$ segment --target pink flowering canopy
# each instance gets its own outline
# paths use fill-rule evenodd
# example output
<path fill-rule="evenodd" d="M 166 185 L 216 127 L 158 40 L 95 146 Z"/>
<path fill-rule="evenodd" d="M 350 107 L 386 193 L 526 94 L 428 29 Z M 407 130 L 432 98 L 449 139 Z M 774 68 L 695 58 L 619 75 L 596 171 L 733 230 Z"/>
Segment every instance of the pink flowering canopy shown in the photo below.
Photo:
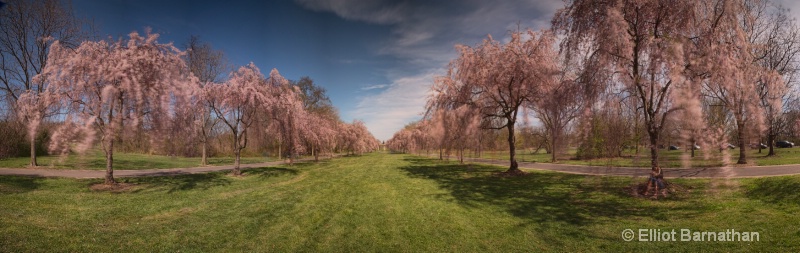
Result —
<path fill-rule="evenodd" d="M 61 105 L 62 110 L 65 115 L 65 123 L 53 134 L 50 147 L 51 152 L 67 153 L 71 144 L 77 142 L 77 151 L 84 151 L 93 145 L 96 140 L 100 140 L 107 157 L 107 182 L 113 182 L 112 166 L 113 140 L 127 129 L 133 127 L 143 127 L 149 133 L 154 135 L 165 134 L 163 130 L 170 124 L 170 120 L 178 111 L 186 109 L 183 103 L 192 95 L 197 82 L 195 78 L 189 74 L 181 57 L 183 53 L 171 44 L 162 44 L 157 42 L 158 34 L 147 33 L 144 37 L 133 31 L 127 40 L 84 41 L 75 49 L 65 47 L 56 41 L 52 46 L 49 55 L 47 67 L 38 78 L 43 78 L 50 82 L 45 96 Z M 155 136 L 152 141 L 160 140 Z"/>

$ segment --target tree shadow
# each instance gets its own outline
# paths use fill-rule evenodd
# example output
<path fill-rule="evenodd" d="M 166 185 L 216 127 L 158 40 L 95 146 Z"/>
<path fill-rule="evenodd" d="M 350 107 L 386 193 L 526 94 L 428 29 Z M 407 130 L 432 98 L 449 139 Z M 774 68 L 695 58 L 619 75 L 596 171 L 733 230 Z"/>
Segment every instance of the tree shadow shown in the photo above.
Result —
<path fill-rule="evenodd" d="M 212 173 L 188 174 L 171 175 L 159 176 L 131 177 L 118 180 L 127 183 L 132 183 L 144 186 L 132 192 L 139 192 L 146 189 L 157 189 L 162 188 L 166 189 L 168 193 L 172 193 L 180 191 L 185 191 L 198 189 L 203 190 L 219 186 L 225 186 L 231 184 L 231 179 L 226 176 L 226 172 L 210 172 Z"/>
<path fill-rule="evenodd" d="M 133 170 L 150 169 L 169 168 L 173 167 L 171 163 L 162 161 L 155 159 L 151 160 L 121 159 L 118 158 L 113 161 L 113 165 L 115 169 Z M 76 166 L 89 169 L 105 169 L 106 165 L 105 157 L 101 159 L 89 159 L 82 161 L 76 162 Z"/>
<path fill-rule="evenodd" d="M 747 187 L 745 194 L 748 198 L 774 204 L 791 204 L 800 205 L 800 182 L 800 178 L 787 176 L 788 177 L 782 177 L 762 178 L 756 179 L 750 187 Z"/>
<path fill-rule="evenodd" d="M 659 207 L 666 204 L 632 197 L 626 190 L 632 183 L 639 183 L 639 179 L 620 177 L 611 177 L 589 176 L 558 173 L 530 173 L 524 176 L 504 177 L 496 176 L 506 169 L 494 166 L 470 164 L 463 165 L 443 163 L 423 158 L 405 158 L 411 165 L 400 168 L 412 177 L 428 179 L 436 182 L 444 189 L 450 192 L 450 197 L 459 204 L 468 207 L 475 207 L 487 205 L 498 207 L 512 215 L 535 223 L 548 222 L 563 222 L 572 225 L 584 226 L 597 222 L 619 219 L 635 219 L 646 217 L 661 220 L 697 216 L 700 212 L 695 203 L 679 203 L 680 199 L 667 200 L 662 202 L 672 202 L 669 208 Z"/>
<path fill-rule="evenodd" d="M 184 172 L 167 172 L 147 174 L 146 176 L 118 178 L 117 181 L 124 184 L 132 184 L 125 190 L 111 191 L 115 193 L 121 193 L 125 192 L 136 193 L 147 190 L 165 190 L 169 193 L 173 193 L 181 191 L 198 190 L 205 190 L 216 187 L 229 185 L 236 179 L 230 175 L 230 171 L 218 171 L 214 172 L 192 174 Z M 299 170 L 290 168 L 272 167 L 259 167 L 242 169 L 242 177 L 255 176 L 263 179 L 287 175 L 295 175 L 299 174 Z M 103 180 L 93 180 L 89 185 L 90 188 L 92 185 L 101 184 Z"/>
<path fill-rule="evenodd" d="M 257 176 L 264 179 L 268 178 L 281 176 L 286 175 L 291 175 L 293 176 L 299 174 L 299 170 L 291 168 L 277 167 L 261 167 L 257 168 L 251 168 L 243 170 L 243 176 Z"/>
<path fill-rule="evenodd" d="M 39 188 L 40 184 L 39 182 L 43 179 L 42 177 L 24 176 L 0 176 L 0 193 L 6 194 L 30 192 Z"/>

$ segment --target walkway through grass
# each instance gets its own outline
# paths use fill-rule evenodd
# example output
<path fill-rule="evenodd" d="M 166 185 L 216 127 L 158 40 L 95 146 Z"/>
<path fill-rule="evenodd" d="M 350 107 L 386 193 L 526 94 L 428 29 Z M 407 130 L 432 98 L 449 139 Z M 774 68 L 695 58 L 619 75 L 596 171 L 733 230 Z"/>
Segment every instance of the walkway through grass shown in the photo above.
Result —
<path fill-rule="evenodd" d="M 200 166 L 201 161 L 201 157 L 189 157 L 169 156 L 119 152 L 114 154 L 114 170 L 136 170 L 151 169 L 184 168 L 195 167 Z M 105 170 L 106 162 L 104 152 L 95 150 L 84 155 L 70 155 L 65 159 L 59 156 L 38 156 L 38 165 L 44 168 Z M 0 159 L 0 168 L 23 168 L 27 167 L 30 161 L 30 157 L 15 157 L 13 158 Z M 209 157 L 208 162 L 210 166 L 219 165 L 231 165 L 235 162 L 233 157 Z M 279 160 L 274 157 L 241 157 L 241 163 L 259 163 Z"/>
<path fill-rule="evenodd" d="M 499 178 L 492 174 L 505 168 L 479 165 L 459 165 L 405 155 L 371 154 L 357 157 L 348 157 L 312 164 L 246 170 L 244 177 L 238 178 L 219 173 L 180 176 L 122 179 L 137 185 L 129 191 L 119 193 L 93 192 L 87 187 L 99 180 L 48 179 L 0 176 L 0 251 L 213 251 L 304 252 L 401 251 L 495 252 L 552 250 L 559 251 L 633 251 L 638 249 L 688 251 L 797 251 L 800 247 L 800 227 L 788 224 L 800 224 L 800 195 L 795 187 L 800 186 L 800 176 L 724 181 L 700 180 L 674 180 L 689 190 L 662 202 L 626 196 L 625 187 L 643 180 L 620 177 L 598 177 L 539 172 L 517 178 Z M 761 242 L 737 242 L 624 242 L 620 235 L 625 228 L 682 229 L 721 231 L 729 229 L 761 232 Z"/>
<path fill-rule="evenodd" d="M 659 149 L 659 164 L 665 168 L 681 168 L 685 166 L 696 167 L 723 167 L 721 152 L 717 150 L 697 150 L 695 157 L 691 159 L 690 150 L 673 150 Z M 568 153 L 561 156 L 556 163 L 580 165 L 602 166 L 637 167 L 650 167 L 651 163 L 648 150 L 641 149 L 638 155 L 629 149 L 624 150 L 622 157 L 589 159 L 580 160 L 576 158 L 576 149 L 570 149 Z M 747 153 L 749 166 L 760 166 L 779 165 L 800 164 L 800 148 L 775 148 L 776 156 L 766 156 L 769 151 L 765 149 L 760 151 L 748 148 Z M 518 149 L 516 155 L 516 159 L 521 162 L 532 162 L 547 163 L 551 162 L 551 154 L 546 154 L 542 149 L 538 154 L 529 149 Z M 508 150 L 500 151 L 482 151 L 480 158 L 489 159 L 508 160 Z M 725 150 L 730 157 L 730 163 L 734 166 L 741 166 L 736 164 L 739 153 L 739 148 L 731 150 Z M 464 153 L 466 157 L 476 157 L 473 152 L 469 151 Z M 450 155 L 450 159 L 457 160 L 457 155 L 455 153 Z M 430 153 L 438 157 L 438 152 Z"/>

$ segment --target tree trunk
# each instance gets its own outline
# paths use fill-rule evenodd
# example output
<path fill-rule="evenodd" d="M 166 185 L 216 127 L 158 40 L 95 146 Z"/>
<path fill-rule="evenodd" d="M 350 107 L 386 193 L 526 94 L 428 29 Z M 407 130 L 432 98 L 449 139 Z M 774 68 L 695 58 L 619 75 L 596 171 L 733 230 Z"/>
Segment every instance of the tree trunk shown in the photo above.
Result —
<path fill-rule="evenodd" d="M 768 140 L 767 140 L 769 147 L 769 151 L 767 155 L 768 156 L 773 156 L 775 155 L 774 148 L 774 141 L 776 136 L 773 134 L 769 134 L 768 136 Z M 759 142 L 759 144 L 759 149 L 761 146 Z"/>
<path fill-rule="evenodd" d="M 203 140 L 201 150 L 202 151 L 201 158 L 201 166 L 203 166 L 208 165 L 207 156 L 207 142 Z"/>
<path fill-rule="evenodd" d="M 282 151 L 282 144 L 279 140 L 278 145 L 279 145 L 278 150 L 278 159 L 282 161 L 283 160 Z"/>
<path fill-rule="evenodd" d="M 559 131 L 555 129 L 554 129 L 552 133 L 551 132 L 552 138 L 551 145 L 552 149 L 551 156 L 551 162 L 556 162 L 556 149 L 557 151 L 556 147 L 557 141 L 556 142 L 557 136 L 556 131 Z"/>
<path fill-rule="evenodd" d="M 104 184 L 116 184 L 116 182 L 113 176 L 113 144 L 114 142 L 112 138 L 108 138 L 112 140 L 109 140 L 108 147 L 106 151 L 106 171 Z"/>
<path fill-rule="evenodd" d="M 293 165 L 294 158 L 294 154 L 292 153 L 295 153 L 291 151 L 287 152 L 289 153 L 288 157 L 289 161 L 289 165 Z"/>
<path fill-rule="evenodd" d="M 658 139 L 659 135 L 658 131 L 656 131 L 652 129 L 651 129 L 647 131 L 650 139 L 650 143 L 651 163 L 651 168 L 654 170 L 659 167 L 658 154 Z"/>
<path fill-rule="evenodd" d="M 482 136 L 480 133 L 478 137 L 477 150 L 476 157 L 479 158 L 481 157 L 482 145 Z"/>
<path fill-rule="evenodd" d="M 463 145 L 460 149 L 460 156 L 459 154 L 460 160 L 460 164 L 464 164 L 464 149 Z"/>
<path fill-rule="evenodd" d="M 739 157 L 737 163 L 740 164 L 747 164 L 746 152 L 745 145 L 746 137 L 745 124 L 740 119 L 738 123 L 737 121 L 738 129 L 738 143 L 740 148 Z"/>
<path fill-rule="evenodd" d="M 520 172 L 515 156 L 515 143 L 514 124 L 516 123 L 511 120 L 509 120 L 507 128 L 508 130 L 508 134 L 509 154 L 510 166 L 507 172 L 512 173 Z"/>
<path fill-rule="evenodd" d="M 237 147 L 235 147 L 234 150 L 235 158 L 234 167 L 232 171 L 232 174 L 237 176 L 241 175 L 240 164 L 240 160 L 241 148 Z"/>
<path fill-rule="evenodd" d="M 32 135 L 30 138 L 30 161 L 29 166 L 33 167 L 37 167 L 38 166 L 36 154 L 35 137 L 35 133 L 33 137 Z"/>
<path fill-rule="evenodd" d="M 761 154 L 762 152 L 762 148 L 760 144 L 762 143 L 760 142 L 758 146 L 758 153 Z"/>

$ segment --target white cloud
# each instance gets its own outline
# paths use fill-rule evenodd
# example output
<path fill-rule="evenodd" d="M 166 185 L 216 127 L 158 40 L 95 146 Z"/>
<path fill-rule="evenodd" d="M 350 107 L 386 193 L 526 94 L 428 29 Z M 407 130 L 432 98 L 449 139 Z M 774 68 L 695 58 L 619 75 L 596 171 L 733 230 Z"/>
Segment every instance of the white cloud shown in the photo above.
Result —
<path fill-rule="evenodd" d="M 350 20 L 365 21 L 370 23 L 385 24 L 392 24 L 404 21 L 405 13 L 407 11 L 406 4 L 402 3 L 393 3 L 389 1 L 337 0 L 296 0 L 294 1 L 309 9 L 317 11 L 329 11 L 334 13 L 343 18 Z"/>
<path fill-rule="evenodd" d="M 412 121 L 421 118 L 427 98 L 429 92 L 429 88 L 433 81 L 434 77 L 441 74 L 442 70 L 437 70 L 413 76 L 404 77 L 393 80 L 387 89 L 376 95 L 364 97 L 361 99 L 356 108 L 351 114 L 355 118 L 363 120 L 370 131 L 377 138 L 383 140 L 388 140 L 396 131 L 400 130 L 403 126 Z"/>
<path fill-rule="evenodd" d="M 378 85 L 374 85 L 363 87 L 360 89 L 363 91 L 371 90 L 376 89 L 380 89 L 385 88 L 389 86 L 388 84 L 376 84 Z"/>
<path fill-rule="evenodd" d="M 475 45 L 491 33 L 497 40 L 508 36 L 508 31 L 529 28 L 536 30 L 547 28 L 556 10 L 565 4 L 562 0 L 516 1 L 500 1 L 466 0 L 454 2 L 442 1 L 403 1 L 381 0 L 370 1 L 352 0 L 294 0 L 310 10 L 331 12 L 345 19 L 385 25 L 392 31 L 392 37 L 375 53 L 396 58 L 396 64 L 386 70 L 386 78 L 393 81 L 387 86 L 380 84 L 361 88 L 361 90 L 386 89 L 377 94 L 362 97 L 355 110 L 345 112 L 355 118 L 363 119 L 370 130 L 379 139 L 386 140 L 410 121 L 421 118 L 429 89 L 435 75 L 443 75 L 446 64 L 456 56 L 454 44 Z"/>

